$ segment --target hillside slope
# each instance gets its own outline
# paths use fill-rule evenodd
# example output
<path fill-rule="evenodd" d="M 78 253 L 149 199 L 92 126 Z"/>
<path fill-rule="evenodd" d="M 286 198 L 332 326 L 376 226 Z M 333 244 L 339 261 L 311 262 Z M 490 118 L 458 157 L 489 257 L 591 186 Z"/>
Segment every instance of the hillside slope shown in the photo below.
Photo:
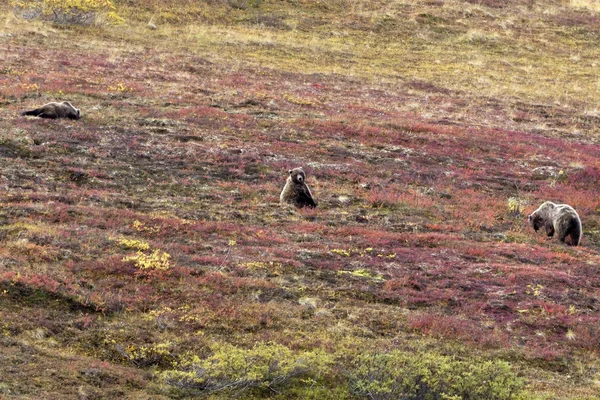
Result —
<path fill-rule="evenodd" d="M 600 273 L 600 160 L 598 64 L 600 25 L 595 2 L 524 1 L 232 2 L 131 2 L 115 3 L 125 23 L 96 27 L 64 26 L 18 18 L 5 7 L 0 33 L 0 399 L 184 398 L 205 395 L 211 398 L 387 398 L 452 395 L 456 398 L 598 399 L 600 388 Z M 525 219 L 544 199 L 568 203 L 577 209 L 585 228 L 582 246 L 573 249 L 534 232 Z M 289 168 L 303 166 L 319 208 L 300 210 L 279 206 L 278 198 Z M 69 100 L 83 111 L 81 121 L 44 120 L 18 115 L 22 111 L 53 100 Z M 158 29 L 146 28 L 151 17 Z"/>

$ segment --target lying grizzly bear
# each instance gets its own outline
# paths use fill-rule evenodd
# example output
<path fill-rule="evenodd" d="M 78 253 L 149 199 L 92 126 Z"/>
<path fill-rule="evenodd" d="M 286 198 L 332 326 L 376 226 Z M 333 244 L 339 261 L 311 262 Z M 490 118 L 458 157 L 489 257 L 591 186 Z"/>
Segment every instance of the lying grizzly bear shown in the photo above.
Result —
<path fill-rule="evenodd" d="M 75 108 L 71 103 L 65 101 L 61 103 L 55 102 L 48 103 L 40 107 L 33 110 L 27 111 L 22 112 L 21 115 L 26 116 L 28 115 L 33 116 L 37 116 L 43 118 L 55 119 L 60 118 L 67 118 L 76 120 L 80 119 L 81 114 L 79 109 Z"/>

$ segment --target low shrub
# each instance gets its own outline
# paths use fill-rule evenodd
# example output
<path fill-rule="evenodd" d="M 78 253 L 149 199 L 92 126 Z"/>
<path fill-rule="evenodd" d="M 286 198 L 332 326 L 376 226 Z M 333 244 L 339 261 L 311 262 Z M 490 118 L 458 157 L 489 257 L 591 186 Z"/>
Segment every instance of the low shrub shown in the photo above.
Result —
<path fill-rule="evenodd" d="M 316 382 L 321 374 L 328 369 L 330 358 L 326 354 L 319 352 L 311 352 L 295 353 L 284 345 L 273 343 L 259 343 L 249 350 L 226 344 L 213 345 L 213 355 L 205 359 L 201 359 L 196 356 L 192 356 L 178 364 L 178 370 L 163 371 L 160 376 L 163 381 L 172 386 L 185 391 L 208 394 L 222 391 L 240 393 L 244 391 L 267 392 L 276 393 L 284 385 L 289 388 L 304 382 Z"/>
<path fill-rule="evenodd" d="M 226 344 L 213 345 L 213 354 L 204 360 L 194 355 L 182 357 L 175 365 L 176 369 L 160 372 L 160 379 L 174 390 L 180 390 L 189 395 L 207 395 L 216 393 L 240 395 L 244 391 L 244 398 L 278 393 L 281 398 L 366 398 L 376 400 L 398 399 L 409 400 L 517 400 L 524 399 L 524 382 L 512 370 L 508 362 L 500 361 L 458 360 L 454 358 L 428 352 L 413 353 L 397 350 L 386 353 L 370 351 L 340 350 L 332 354 L 317 350 L 299 352 L 277 343 L 259 343 L 249 350 Z"/>
<path fill-rule="evenodd" d="M 412 354 L 399 351 L 393 351 L 386 354 L 367 353 L 360 355 L 353 361 L 352 366 L 348 371 L 348 381 L 353 394 L 376 400 L 398 399 L 413 400 L 468 400 L 475 399 L 498 400 L 522 399 L 523 381 L 513 373 L 508 363 L 501 361 L 488 361 L 476 362 L 462 361 L 449 357 L 433 354 Z"/>
<path fill-rule="evenodd" d="M 170 261 L 171 255 L 163 251 L 156 249 L 152 253 L 148 254 L 143 253 L 142 251 L 138 251 L 135 255 L 123 257 L 123 261 L 128 262 L 132 262 L 135 266 L 141 270 L 154 270 L 165 271 L 169 269 L 171 264 Z"/>

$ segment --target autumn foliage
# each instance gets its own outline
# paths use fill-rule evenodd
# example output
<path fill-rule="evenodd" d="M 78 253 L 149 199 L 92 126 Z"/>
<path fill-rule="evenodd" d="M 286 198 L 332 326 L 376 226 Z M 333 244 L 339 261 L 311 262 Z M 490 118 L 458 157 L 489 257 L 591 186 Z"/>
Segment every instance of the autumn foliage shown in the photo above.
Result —
<path fill-rule="evenodd" d="M 0 376 L 0 398 L 125 398 L 422 399 L 596 399 L 599 367 L 600 207 L 596 80 L 597 12 L 590 2 L 469 1 L 277 2 L 169 1 L 140 2 L 26 2 L 4 6 L 0 42 Z M 534 232 L 525 218 L 545 200 L 568 203 L 580 213 L 584 231 L 582 247 L 572 248 Z M 289 169 L 302 166 L 318 206 L 315 210 L 281 207 L 278 199 Z M 81 121 L 47 120 L 19 116 L 20 111 L 53 100 L 68 100 L 83 111 Z M 43 20 L 74 12 L 104 17 L 114 11 L 125 24 L 53 24 Z"/>

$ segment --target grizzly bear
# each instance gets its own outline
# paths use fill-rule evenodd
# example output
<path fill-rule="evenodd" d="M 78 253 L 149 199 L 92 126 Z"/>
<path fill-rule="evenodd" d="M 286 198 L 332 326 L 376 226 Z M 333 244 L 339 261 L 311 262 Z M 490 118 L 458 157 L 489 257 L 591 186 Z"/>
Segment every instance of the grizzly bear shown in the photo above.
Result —
<path fill-rule="evenodd" d="M 305 182 L 305 173 L 301 167 L 299 167 L 288 171 L 289 175 L 286 181 L 286 183 L 280 195 L 280 204 L 292 204 L 299 208 L 307 206 L 316 208 L 317 204 L 313 199 L 311 191 Z"/>
<path fill-rule="evenodd" d="M 61 103 L 54 102 L 48 103 L 40 107 L 30 111 L 25 111 L 20 114 L 24 116 L 28 115 L 33 116 L 37 116 L 43 118 L 55 119 L 60 118 L 67 118 L 76 120 L 80 119 L 80 110 L 76 108 L 70 103 L 65 101 Z"/>
<path fill-rule="evenodd" d="M 579 246 L 583 234 L 581 221 L 576 211 L 571 206 L 564 204 L 556 204 L 547 200 L 536 210 L 528 216 L 528 220 L 536 232 L 544 226 L 547 236 L 552 237 L 556 232 L 559 240 L 572 246 Z M 569 241 L 565 241 L 568 235 Z"/>

